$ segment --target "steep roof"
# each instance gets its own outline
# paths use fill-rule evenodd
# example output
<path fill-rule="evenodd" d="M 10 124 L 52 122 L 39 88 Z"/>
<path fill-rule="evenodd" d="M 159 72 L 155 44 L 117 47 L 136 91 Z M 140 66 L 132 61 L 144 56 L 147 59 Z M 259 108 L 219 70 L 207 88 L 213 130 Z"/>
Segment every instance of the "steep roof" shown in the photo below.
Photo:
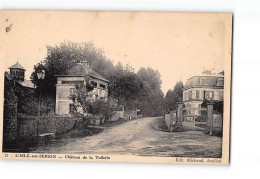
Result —
<path fill-rule="evenodd" d="M 215 75 L 207 75 L 195 76 L 187 80 L 187 81 L 184 87 L 185 89 L 193 87 L 212 87 L 223 88 L 224 86 L 224 84 L 218 84 L 218 80 L 224 78 L 224 75 L 217 74 Z"/>
<path fill-rule="evenodd" d="M 13 65 L 10 67 L 8 68 L 11 69 L 21 69 L 25 71 L 27 70 L 23 67 L 17 62 L 17 63 Z"/>
<path fill-rule="evenodd" d="M 25 80 L 23 81 L 17 81 L 18 83 L 25 87 L 30 88 L 35 88 L 35 86 L 33 82 L 29 80 Z"/>
<path fill-rule="evenodd" d="M 25 79 L 22 81 L 15 80 L 15 82 L 16 82 L 23 86 L 23 87 L 32 88 L 36 88 L 34 84 L 31 80 L 25 80 Z M 5 74 L 5 75 L 8 80 L 14 80 L 14 78 L 10 76 L 12 75 L 8 74 Z"/>
<path fill-rule="evenodd" d="M 109 80 L 104 77 L 96 72 L 87 65 L 87 63 L 80 63 L 75 66 L 69 69 L 66 74 L 56 75 L 59 76 L 83 76 L 88 75 L 101 80 L 109 82 Z"/>

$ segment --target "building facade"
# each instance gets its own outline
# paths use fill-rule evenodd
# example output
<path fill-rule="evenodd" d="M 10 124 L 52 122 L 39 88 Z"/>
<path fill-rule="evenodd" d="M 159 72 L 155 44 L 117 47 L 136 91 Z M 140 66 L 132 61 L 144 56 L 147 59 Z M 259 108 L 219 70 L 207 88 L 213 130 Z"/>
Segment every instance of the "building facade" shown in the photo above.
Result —
<path fill-rule="evenodd" d="M 109 80 L 108 80 L 93 70 L 89 67 L 89 63 L 86 61 L 84 61 L 69 69 L 67 73 L 63 75 L 57 75 L 56 94 L 56 108 L 55 113 L 59 115 L 70 115 L 73 109 L 73 102 L 69 97 L 75 88 L 76 83 L 77 84 L 86 84 L 86 82 L 85 78 L 87 77 L 91 79 L 94 83 L 94 89 L 90 92 L 91 94 L 91 98 L 94 100 L 100 98 L 107 99 L 108 95 L 108 88 Z"/>
<path fill-rule="evenodd" d="M 205 100 L 214 102 L 223 101 L 224 97 L 224 74 L 223 72 L 216 74 L 214 72 L 214 74 L 209 71 L 205 71 L 201 74 L 203 75 L 194 76 L 188 79 L 184 87 L 183 92 L 183 102 L 185 106 L 186 111 L 185 116 L 186 120 L 194 120 L 197 116 L 201 116 L 201 112 L 206 109 L 202 108 L 201 105 Z"/>

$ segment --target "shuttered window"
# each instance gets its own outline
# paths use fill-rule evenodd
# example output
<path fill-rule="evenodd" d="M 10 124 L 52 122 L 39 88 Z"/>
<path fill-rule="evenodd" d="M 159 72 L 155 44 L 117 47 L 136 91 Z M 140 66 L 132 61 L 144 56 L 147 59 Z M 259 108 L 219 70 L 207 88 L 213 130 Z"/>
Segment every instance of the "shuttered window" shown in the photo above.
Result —
<path fill-rule="evenodd" d="M 206 99 L 209 100 L 213 100 L 214 98 L 214 92 L 212 91 L 206 91 L 205 96 Z"/>
<path fill-rule="evenodd" d="M 192 91 L 189 91 L 189 100 L 193 99 L 192 98 Z"/>
<path fill-rule="evenodd" d="M 69 112 L 71 115 L 74 111 L 75 112 L 76 109 L 74 104 L 69 104 Z"/>
<path fill-rule="evenodd" d="M 200 97 L 200 91 L 198 90 L 196 90 L 196 99 L 199 99 Z"/>
<path fill-rule="evenodd" d="M 224 96 L 223 91 L 219 91 L 219 100 L 221 100 L 222 101 Z"/>

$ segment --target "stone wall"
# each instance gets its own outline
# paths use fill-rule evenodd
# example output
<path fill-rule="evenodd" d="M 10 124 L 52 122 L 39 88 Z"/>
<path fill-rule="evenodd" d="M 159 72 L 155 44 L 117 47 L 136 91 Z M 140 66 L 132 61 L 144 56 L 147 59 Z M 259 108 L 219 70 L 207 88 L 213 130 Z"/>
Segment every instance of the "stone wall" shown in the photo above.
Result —
<path fill-rule="evenodd" d="M 114 115 L 110 118 L 110 121 L 114 121 L 112 122 L 117 121 L 121 118 L 124 119 L 125 117 L 125 111 L 115 111 Z"/>
<path fill-rule="evenodd" d="M 170 113 L 165 114 L 165 122 L 169 130 L 171 127 L 172 126 L 175 124 L 176 120 L 176 111 L 170 111 Z"/>
<path fill-rule="evenodd" d="M 122 119 L 128 120 L 131 119 L 135 119 L 139 116 L 137 116 L 137 111 L 115 111 L 114 115 L 110 118 L 110 121 L 117 121 L 121 118 Z"/>
<path fill-rule="evenodd" d="M 70 117 L 50 116 L 42 116 L 39 121 L 38 121 L 37 117 L 33 116 L 18 115 L 18 124 L 19 128 L 18 131 L 18 135 L 19 143 L 24 146 L 26 147 L 26 145 L 30 146 L 37 142 L 37 133 L 41 134 L 46 133 L 54 133 L 57 135 L 66 133 L 72 130 L 79 123 L 80 119 L 78 119 Z"/>

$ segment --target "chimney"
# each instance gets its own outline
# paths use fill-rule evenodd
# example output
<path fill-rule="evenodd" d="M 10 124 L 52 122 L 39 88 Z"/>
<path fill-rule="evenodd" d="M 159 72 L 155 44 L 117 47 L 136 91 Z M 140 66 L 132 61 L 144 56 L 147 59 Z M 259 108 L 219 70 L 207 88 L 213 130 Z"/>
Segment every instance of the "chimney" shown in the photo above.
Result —
<path fill-rule="evenodd" d="M 88 60 L 84 60 L 80 62 L 82 63 L 82 64 L 88 67 L 89 67 L 89 64 Z"/>
<path fill-rule="evenodd" d="M 204 74 L 210 75 L 211 73 L 211 71 L 209 70 L 205 70 L 201 73 Z"/>

